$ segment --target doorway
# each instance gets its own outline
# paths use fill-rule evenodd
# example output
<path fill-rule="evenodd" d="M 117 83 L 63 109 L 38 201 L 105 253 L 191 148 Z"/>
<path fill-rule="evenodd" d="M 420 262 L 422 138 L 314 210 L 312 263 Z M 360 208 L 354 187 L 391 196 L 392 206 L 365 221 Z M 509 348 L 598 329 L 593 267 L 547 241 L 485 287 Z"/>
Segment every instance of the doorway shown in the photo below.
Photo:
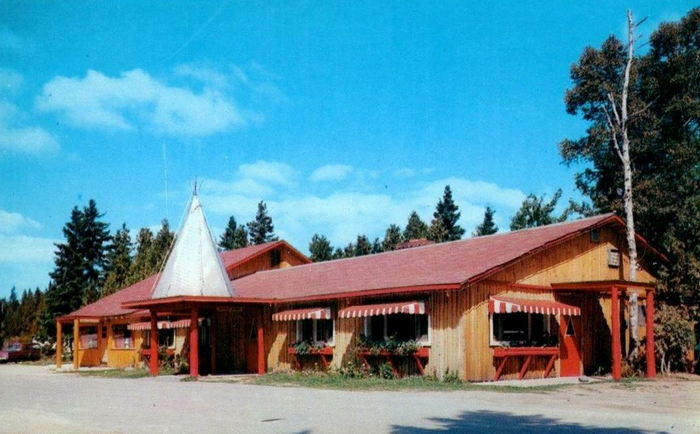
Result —
<path fill-rule="evenodd" d="M 580 316 L 565 315 L 561 315 L 560 322 L 561 337 L 560 344 L 560 376 L 564 377 L 581 376 L 581 320 Z"/>

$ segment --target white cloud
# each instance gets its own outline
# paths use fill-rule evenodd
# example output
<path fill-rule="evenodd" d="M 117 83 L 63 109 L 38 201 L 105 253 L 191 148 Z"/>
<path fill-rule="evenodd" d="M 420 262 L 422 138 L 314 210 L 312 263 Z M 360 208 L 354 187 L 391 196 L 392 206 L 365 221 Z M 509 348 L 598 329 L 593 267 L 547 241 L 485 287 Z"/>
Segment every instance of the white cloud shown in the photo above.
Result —
<path fill-rule="evenodd" d="M 24 81 L 23 76 L 17 72 L 13 70 L 5 68 L 0 68 L 0 94 L 4 94 L 13 95 L 21 88 Z"/>
<path fill-rule="evenodd" d="M 41 225 L 34 220 L 17 213 L 10 212 L 0 209 L 0 233 L 13 234 L 26 229 L 33 230 L 40 229 Z"/>
<path fill-rule="evenodd" d="M 27 116 L 14 104 L 6 100 L 0 99 L 0 151 L 29 154 L 34 155 L 42 155 L 54 153 L 60 148 L 58 141 L 53 135 L 44 129 L 37 126 L 25 125 L 20 121 Z"/>
<path fill-rule="evenodd" d="M 52 260 L 55 249 L 54 243 L 58 242 L 57 240 L 23 235 L 14 235 L 0 234 L 0 264 L 50 263 Z"/>
<path fill-rule="evenodd" d="M 36 100 L 37 108 L 43 111 L 60 113 L 73 126 L 121 130 L 136 130 L 143 127 L 156 133 L 168 135 L 204 136 L 247 126 L 254 117 L 237 107 L 231 96 L 216 87 L 206 83 L 201 91 L 195 91 L 190 88 L 170 85 L 153 77 L 141 69 L 135 69 L 111 78 L 98 71 L 89 70 L 84 78 L 58 76 L 44 85 L 42 93 Z M 192 76 L 193 71 L 179 71 Z"/>
<path fill-rule="evenodd" d="M 297 176 L 297 171 L 287 164 L 278 162 L 271 162 L 260 160 L 251 164 L 244 164 L 240 165 L 238 171 L 241 178 L 247 178 L 268 183 L 288 186 L 294 184 Z"/>
<path fill-rule="evenodd" d="M 315 182 L 330 181 L 341 181 L 347 177 L 353 170 L 353 166 L 345 165 L 336 164 L 332 165 L 325 165 L 316 169 L 310 176 L 310 180 Z"/>
<path fill-rule="evenodd" d="M 234 215 L 239 222 L 246 222 L 254 217 L 258 200 L 264 199 L 274 223 L 277 234 L 300 248 L 305 250 L 312 233 L 326 234 L 336 247 L 353 241 L 358 234 L 365 234 L 372 238 L 382 237 L 387 226 L 393 223 L 404 226 L 411 211 L 416 210 L 423 219 L 429 222 L 437 202 L 442 196 L 445 184 L 450 184 L 453 196 L 461 211 L 460 225 L 466 229 L 468 234 L 481 222 L 486 204 L 496 208 L 498 218 L 514 213 L 525 196 L 520 190 L 504 188 L 492 183 L 455 177 L 434 180 L 427 183 L 404 183 L 405 190 L 398 192 L 386 192 L 382 185 L 374 185 L 374 190 L 354 190 L 344 183 L 338 187 L 343 189 L 327 195 L 314 194 L 310 189 L 313 184 L 284 183 L 277 175 L 286 171 L 292 177 L 298 172 L 284 163 L 258 162 L 251 165 L 242 165 L 236 176 L 229 181 L 205 180 L 202 187 L 202 202 L 207 212 L 222 218 Z M 246 182 L 257 188 L 241 188 Z"/>

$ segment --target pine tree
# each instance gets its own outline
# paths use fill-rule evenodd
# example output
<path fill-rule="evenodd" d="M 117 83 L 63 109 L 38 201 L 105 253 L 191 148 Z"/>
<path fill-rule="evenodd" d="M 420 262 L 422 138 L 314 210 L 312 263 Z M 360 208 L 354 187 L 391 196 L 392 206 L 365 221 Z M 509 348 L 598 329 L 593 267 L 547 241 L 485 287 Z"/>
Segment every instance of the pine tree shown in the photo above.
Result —
<path fill-rule="evenodd" d="M 452 196 L 452 192 L 449 185 L 446 185 L 442 199 L 438 201 L 434 215 L 433 213 L 434 219 L 440 222 L 446 233 L 446 237 L 443 241 L 448 241 L 459 240 L 466 231 L 457 224 L 460 217 L 459 207 L 454 202 Z M 433 222 L 434 229 L 433 232 L 433 236 L 437 236 L 435 231 L 439 231 L 439 227 Z"/>
<path fill-rule="evenodd" d="M 377 238 L 379 237 L 375 238 L 373 242 L 372 241 L 371 253 L 374 254 L 380 253 L 384 251 L 382 242 Z"/>
<path fill-rule="evenodd" d="M 439 243 L 449 241 L 449 233 L 443 224 L 442 220 L 438 218 L 434 218 L 431 223 L 431 225 L 428 230 L 427 239 Z"/>
<path fill-rule="evenodd" d="M 558 189 L 552 198 L 549 202 L 545 202 L 545 195 L 538 197 L 533 194 L 529 194 L 523 202 L 520 208 L 512 218 L 510 227 L 511 231 L 536 227 L 565 221 L 568 217 L 569 211 L 568 207 L 560 216 L 553 216 L 554 210 L 562 194 L 562 190 Z"/>
<path fill-rule="evenodd" d="M 309 245 L 309 250 L 311 255 L 310 258 L 313 262 L 317 262 L 326 261 L 331 259 L 333 255 L 333 250 L 331 245 L 328 239 L 324 235 L 314 234 Z"/>
<path fill-rule="evenodd" d="M 72 211 L 70 221 L 65 224 L 63 230 L 65 242 L 56 244 L 55 261 L 55 269 L 50 273 L 51 281 L 46 294 L 47 318 L 53 318 L 57 316 L 64 315 L 96 299 L 101 287 L 102 270 L 105 264 L 105 255 L 106 245 L 110 238 L 107 224 L 98 220 L 103 216 L 98 211 L 94 200 L 90 200 L 88 206 L 81 211 L 76 206 Z M 53 325 L 49 325 L 51 331 L 53 332 Z"/>
<path fill-rule="evenodd" d="M 365 235 L 358 235 L 352 256 L 362 256 L 370 254 L 372 250 L 372 246 L 367 236 Z"/>
<path fill-rule="evenodd" d="M 241 248 L 248 246 L 249 244 L 248 238 L 249 238 L 248 232 L 245 225 L 238 225 L 234 217 L 232 215 L 229 219 L 225 232 L 220 236 L 219 247 L 223 250 L 229 250 Z"/>
<path fill-rule="evenodd" d="M 124 223 L 121 228 L 115 234 L 111 245 L 106 257 L 104 284 L 102 290 L 101 297 L 108 295 L 128 286 L 132 262 L 132 244 L 129 231 Z"/>
<path fill-rule="evenodd" d="M 426 238 L 428 233 L 428 227 L 426 223 L 420 218 L 416 211 L 412 211 L 408 219 L 408 221 L 403 233 L 403 241 L 409 241 L 413 239 L 417 239 Z"/>
<path fill-rule="evenodd" d="M 278 239 L 274 233 L 274 228 L 271 217 L 267 213 L 266 205 L 264 201 L 260 201 L 258 205 L 258 209 L 254 220 L 247 223 L 248 230 L 251 244 L 257 245 L 272 241 L 276 241 Z"/>
<path fill-rule="evenodd" d="M 140 281 L 150 276 L 151 275 L 153 260 L 153 234 L 149 228 L 141 228 L 137 236 L 136 245 L 136 253 L 131 265 L 131 270 L 129 274 L 128 284 L 132 284 Z"/>
<path fill-rule="evenodd" d="M 168 219 L 163 219 L 161 223 L 161 228 L 154 239 L 153 246 L 153 273 L 159 272 L 163 266 L 172 247 L 175 236 L 174 232 L 170 230 Z"/>
<path fill-rule="evenodd" d="M 382 245 L 384 251 L 388 251 L 395 250 L 397 244 L 399 244 L 402 240 L 401 229 L 398 225 L 392 224 L 386 230 L 384 239 Z"/>
<path fill-rule="evenodd" d="M 498 232 L 498 228 L 494 221 L 494 217 L 495 211 L 489 206 L 487 206 L 484 214 L 484 218 L 481 224 L 478 225 L 472 235 L 475 237 L 494 234 Z"/>
<path fill-rule="evenodd" d="M 332 256 L 332 260 L 341 259 L 345 257 L 345 255 L 344 250 L 339 247 L 337 247 L 333 252 Z"/>

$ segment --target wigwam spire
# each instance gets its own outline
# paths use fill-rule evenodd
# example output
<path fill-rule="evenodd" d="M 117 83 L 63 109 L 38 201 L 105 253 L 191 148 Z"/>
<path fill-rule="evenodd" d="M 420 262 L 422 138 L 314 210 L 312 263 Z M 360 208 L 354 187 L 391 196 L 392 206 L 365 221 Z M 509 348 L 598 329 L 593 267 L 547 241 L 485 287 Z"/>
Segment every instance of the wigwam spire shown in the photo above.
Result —
<path fill-rule="evenodd" d="M 151 298 L 160 298 L 176 296 L 209 296 L 230 297 L 234 295 L 234 290 L 229 279 L 211 234 L 195 189 L 181 226 L 176 236 L 174 244 L 168 255 L 164 268 L 154 288 Z"/>

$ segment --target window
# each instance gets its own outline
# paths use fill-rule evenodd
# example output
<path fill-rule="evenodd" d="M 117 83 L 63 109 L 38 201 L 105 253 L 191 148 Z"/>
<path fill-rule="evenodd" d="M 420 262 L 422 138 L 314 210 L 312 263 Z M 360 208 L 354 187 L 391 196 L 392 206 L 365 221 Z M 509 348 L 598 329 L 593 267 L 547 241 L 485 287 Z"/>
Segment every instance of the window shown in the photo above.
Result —
<path fill-rule="evenodd" d="M 158 347 L 175 348 L 175 329 L 158 329 Z M 141 347 L 145 349 L 150 348 L 150 330 L 144 330 L 142 333 L 142 342 Z"/>
<path fill-rule="evenodd" d="M 126 324 L 121 324 L 117 325 L 113 325 L 112 330 L 113 330 L 114 348 L 117 349 L 129 349 L 133 348 L 133 344 L 131 331 L 129 331 Z"/>
<path fill-rule="evenodd" d="M 495 313 L 491 315 L 491 346 L 503 345 L 510 346 L 556 346 L 558 341 L 556 316 L 552 315 L 534 314 L 518 312 L 519 313 Z"/>
<path fill-rule="evenodd" d="M 279 250 L 272 250 L 270 253 L 271 263 L 271 267 L 274 268 L 280 265 L 281 261 L 281 251 Z"/>
<path fill-rule="evenodd" d="M 175 346 L 175 329 L 159 329 L 158 332 L 158 343 L 159 347 L 174 348 Z"/>
<path fill-rule="evenodd" d="M 376 341 L 387 340 L 391 338 L 395 340 L 402 341 L 415 340 L 424 345 L 429 345 L 430 341 L 429 332 L 429 315 L 403 314 L 392 314 L 390 315 L 378 315 L 365 318 L 365 335 L 368 339 Z"/>
<path fill-rule="evenodd" d="M 93 349 L 98 348 L 97 327 L 93 326 L 87 327 L 80 327 L 80 349 Z"/>
<path fill-rule="evenodd" d="M 334 346 L 334 321 L 329 319 L 306 319 L 297 321 L 297 342 L 306 341 L 316 344 L 322 343 L 329 346 Z"/>

